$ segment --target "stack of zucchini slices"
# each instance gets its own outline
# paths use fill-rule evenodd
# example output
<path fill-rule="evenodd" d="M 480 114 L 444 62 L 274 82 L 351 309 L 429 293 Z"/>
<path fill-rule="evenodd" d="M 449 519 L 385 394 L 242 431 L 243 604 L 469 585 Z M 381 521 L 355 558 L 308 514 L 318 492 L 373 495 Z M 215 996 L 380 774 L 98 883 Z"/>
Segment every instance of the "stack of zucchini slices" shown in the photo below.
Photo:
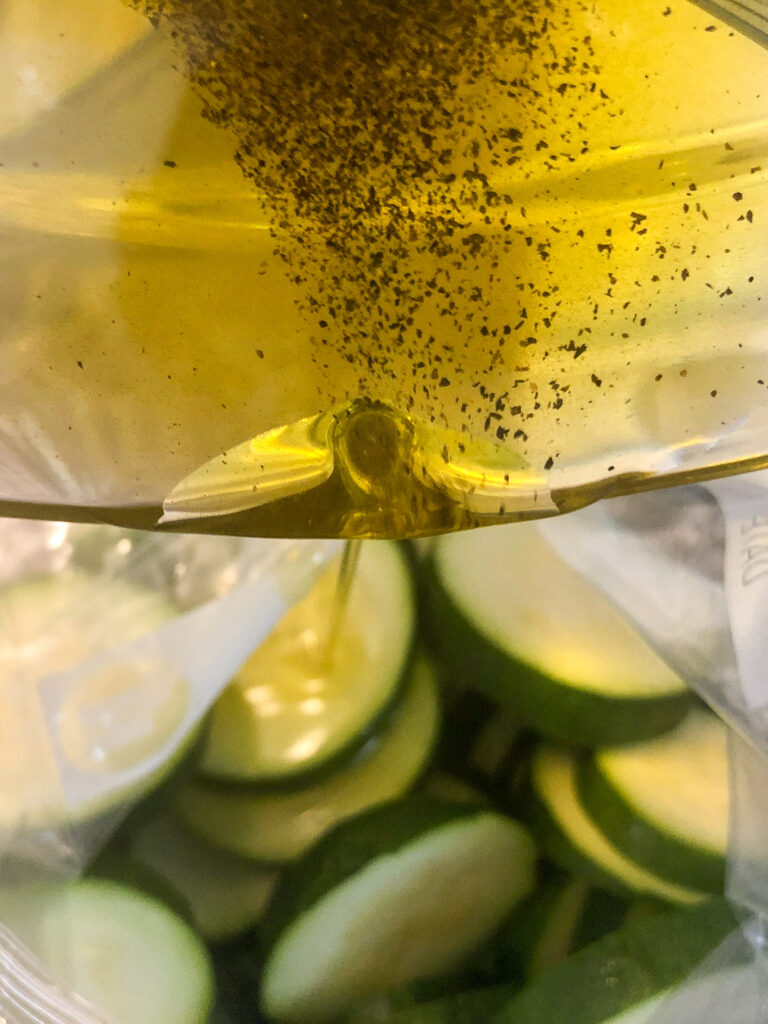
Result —
<path fill-rule="evenodd" d="M 519 525 L 442 538 L 418 559 L 403 544 L 365 543 L 343 618 L 332 626 L 337 572 L 333 567 L 248 661 L 216 704 L 193 756 L 129 818 L 84 883 L 161 907 L 182 928 L 167 940 L 135 916 L 151 958 L 186 965 L 196 980 L 194 1006 L 167 1019 L 194 1024 L 356 1024 L 645 1024 L 673 990 L 682 1022 L 704 1005 L 710 1024 L 749 1018 L 754 994 L 748 966 L 688 977 L 737 925 L 723 895 L 729 809 L 725 728 L 611 607 L 558 558 L 535 526 Z M 88 914 L 109 892 L 95 887 L 82 897 Z M 119 934 L 134 928 L 115 902 Z M 218 997 L 210 1014 L 212 964 Z M 179 942 L 185 928 L 195 942 Z"/>

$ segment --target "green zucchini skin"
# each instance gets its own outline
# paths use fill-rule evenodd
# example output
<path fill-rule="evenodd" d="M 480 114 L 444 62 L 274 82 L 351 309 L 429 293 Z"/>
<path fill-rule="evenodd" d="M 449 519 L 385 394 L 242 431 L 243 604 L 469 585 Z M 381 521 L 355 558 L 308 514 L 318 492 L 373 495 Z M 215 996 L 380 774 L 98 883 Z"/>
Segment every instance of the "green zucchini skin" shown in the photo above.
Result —
<path fill-rule="evenodd" d="M 323 783 L 341 771 L 354 768 L 355 764 L 366 759 L 379 745 L 384 734 L 396 721 L 402 705 L 407 695 L 409 684 L 420 655 L 419 644 L 412 643 L 390 697 L 386 703 L 366 724 L 358 733 L 325 760 L 284 775 L 258 779 L 231 778 L 202 769 L 198 761 L 194 772 L 200 782 L 212 791 L 228 793 L 236 792 L 260 794 L 297 792 L 307 787 Z"/>
<path fill-rule="evenodd" d="M 123 883 L 99 878 L 52 882 L 50 878 L 0 890 L 0 919 L 66 989 L 74 990 L 111 1020 L 132 1024 L 206 1024 L 215 999 L 215 981 L 211 957 L 201 938 L 160 899 Z M 52 1001 L 39 1001 L 34 1020 L 62 1020 Z M 17 1005 L 11 996 L 11 1011 Z M 67 1020 L 75 1019 L 65 1010 Z M 21 1001 L 22 1012 L 28 1003 Z"/>
<path fill-rule="evenodd" d="M 540 847 L 559 867 L 594 886 L 619 894 L 630 895 L 631 891 L 615 876 L 603 870 L 593 861 L 581 852 L 579 848 L 571 842 L 551 813 L 545 802 L 537 798 L 529 807 L 529 824 Z"/>
<path fill-rule="evenodd" d="M 586 810 L 614 845 L 628 857 L 660 877 L 674 883 L 717 894 L 722 893 L 725 887 L 726 859 L 717 854 L 694 846 L 655 826 L 641 817 L 637 812 L 606 779 L 592 758 L 581 762 L 577 776 L 578 792 Z"/>
<path fill-rule="evenodd" d="M 236 855 L 266 865 L 281 866 L 303 855 L 325 831 L 375 805 L 392 801 L 417 786 L 429 770 L 440 729 L 441 712 L 436 684 L 430 663 L 422 659 L 417 661 L 402 704 L 390 729 L 367 747 L 366 757 L 325 779 L 300 789 L 253 790 L 246 787 L 212 786 L 205 778 L 190 783 L 175 796 L 174 813 L 186 827 L 211 844 Z"/>
<path fill-rule="evenodd" d="M 421 794 L 414 794 L 397 801 L 402 812 L 393 817 L 389 803 L 378 806 L 333 829 L 325 835 L 298 861 L 286 868 L 273 894 L 265 913 L 262 928 L 264 949 L 269 952 L 290 924 L 334 889 L 379 857 L 396 852 L 420 835 L 454 821 L 484 813 L 484 809 L 435 799 Z"/>
<path fill-rule="evenodd" d="M 611 1020 L 623 1011 L 663 993 L 682 982 L 738 925 L 733 912 L 724 899 L 715 898 L 694 907 L 678 909 L 631 923 L 584 949 L 536 979 L 510 1001 L 492 1020 L 492 1024 L 597 1024 Z"/>
<path fill-rule="evenodd" d="M 391 802 L 339 825 L 287 873 L 274 895 L 274 918 L 269 909 L 263 925 L 268 951 L 262 991 L 262 1007 L 267 1015 L 301 1024 L 320 1024 L 361 1007 L 385 1012 L 403 1005 L 397 994 L 422 1002 L 418 995 L 450 992 L 450 978 L 461 976 L 463 968 L 518 901 L 528 895 L 535 881 L 535 849 L 528 831 L 512 819 L 476 805 L 435 800 L 420 795 Z"/>
<path fill-rule="evenodd" d="M 586 812 L 581 804 L 575 784 L 580 754 L 543 744 L 534 756 L 531 783 L 533 794 L 528 823 L 541 848 L 562 868 L 598 887 L 630 895 L 650 896 L 674 904 L 691 904 L 706 899 L 707 894 L 688 886 L 681 886 L 660 877 L 618 851 Z M 557 783 L 553 784 L 551 772 L 554 763 Z M 558 811 L 566 816 L 566 825 L 559 820 Z M 568 819 L 569 807 L 576 820 Z"/>
<path fill-rule="evenodd" d="M 619 745 L 651 738 L 672 728 L 680 722 L 692 705 L 692 695 L 687 692 L 633 699 L 607 696 L 565 685 L 506 653 L 476 629 L 455 603 L 441 582 L 434 558 L 430 557 L 424 566 L 422 578 L 425 597 L 422 604 L 425 637 L 433 655 L 456 682 L 478 690 L 494 700 L 512 705 L 531 728 L 547 737 L 590 748 Z"/>
<path fill-rule="evenodd" d="M 525 901 L 516 908 L 495 937 L 491 947 L 495 964 L 494 977 L 500 982 L 516 980 L 526 982 L 588 945 L 615 930 L 622 924 L 632 904 L 625 896 L 592 886 L 583 879 L 561 875 L 537 887 Z"/>
<path fill-rule="evenodd" d="M 107 882 L 130 888 L 162 903 L 190 927 L 194 929 L 194 919 L 190 905 L 184 896 L 172 885 L 156 871 L 136 861 L 127 850 L 116 847 L 106 847 L 90 866 L 86 877 L 90 880 Z"/>

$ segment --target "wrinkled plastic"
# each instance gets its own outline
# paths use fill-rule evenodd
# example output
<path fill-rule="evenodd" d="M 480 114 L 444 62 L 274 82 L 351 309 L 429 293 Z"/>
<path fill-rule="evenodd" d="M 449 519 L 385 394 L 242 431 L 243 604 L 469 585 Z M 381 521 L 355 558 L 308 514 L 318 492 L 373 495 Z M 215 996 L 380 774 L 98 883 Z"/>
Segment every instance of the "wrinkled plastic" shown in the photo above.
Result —
<path fill-rule="evenodd" d="M 765 51 L 684 3 L 664 15 L 661 6 L 612 0 L 582 6 L 611 81 L 594 143 L 552 153 L 552 140 L 527 133 L 527 164 L 489 180 L 510 215 L 512 252 L 482 240 L 482 176 L 470 145 L 455 159 L 465 293 L 494 276 L 490 338 L 466 363 L 451 349 L 461 334 L 456 314 L 420 308 L 389 373 L 375 374 L 382 352 L 363 338 L 367 324 L 356 313 L 340 324 L 306 312 L 307 295 L 337 272 L 346 301 L 360 253 L 328 255 L 322 230 L 303 283 L 284 269 L 305 224 L 275 225 L 273 197 L 253 187 L 234 160 L 243 137 L 200 116 L 211 90 L 190 87 L 185 50 L 116 0 L 6 0 L 0 32 L 0 506 L 6 514 L 68 517 L 155 527 L 165 509 L 188 529 L 276 534 L 416 533 L 574 508 L 597 497 L 643 489 L 654 479 L 687 480 L 765 463 L 768 446 L 764 296 L 766 183 Z M 2 580 L 81 564 L 110 576 L 127 572 L 172 594 L 179 613 L 158 629 L 48 676 L 19 678 L 19 716 L 34 723 L 17 767 L 53 764 L 65 820 L 7 823 L 0 836 L 0 880 L 10 881 L 12 860 L 44 875 L 74 875 L 113 829 L 131 791 L 178 750 L 220 687 L 299 591 L 273 585 L 284 569 L 305 581 L 307 565 L 294 549 L 147 537 L 16 522 L 0 545 Z M 765 947 L 768 912 L 767 704 L 761 688 L 763 603 L 742 598 L 762 591 L 763 497 L 748 484 L 678 491 L 599 506 L 544 529 L 561 552 L 607 593 L 669 662 L 730 722 L 733 808 L 727 893 L 744 914 L 744 927 L 701 968 L 701 978 L 753 958 L 754 971 L 705 995 L 706 1020 L 757 1024 L 765 1015 Z M 115 665 L 130 666 L 126 689 L 141 692 L 147 713 L 180 708 L 146 764 L 131 739 L 119 766 L 106 772 L 80 760 L 58 733 L 73 694 L 84 691 L 107 723 L 121 720 L 99 685 Z M 11 936 L 0 935 L 0 1009 L 12 1024 L 91 1022 L 90 1010 L 57 987 Z M 653 1024 L 700 1024 L 703 1008 L 695 978 L 655 1016 Z M 400 263 L 418 276 L 436 231 L 433 213 L 415 217 Z M 544 93 L 556 127 L 574 83 L 553 64 Z M 393 257 L 387 214 L 368 256 Z M 20 1005 L 21 978 L 44 1001 Z M 421 344 L 434 318 L 440 355 Z M 644 73 L 639 91 L 622 78 L 624 68 Z M 727 13 L 761 9 L 724 1 Z M 512 147 L 519 127 L 504 123 Z"/>
<path fill-rule="evenodd" d="M 743 924 L 675 992 L 648 1005 L 643 1021 L 654 1024 L 732 1024 L 762 1024 L 768 1005 L 768 720 L 768 686 L 765 679 L 763 614 L 768 586 L 768 547 L 761 542 L 768 529 L 768 474 L 755 474 L 702 487 L 690 487 L 608 501 L 538 527 L 563 558 L 604 591 L 658 652 L 730 723 L 731 821 L 726 892 Z M 177 664 L 193 663 L 206 648 L 208 664 L 221 661 L 218 679 L 233 666 L 223 648 L 233 643 L 242 654 L 241 634 L 246 631 L 252 645 L 269 625 L 263 615 L 253 622 L 253 585 L 261 594 L 257 605 L 276 615 L 274 580 L 290 565 L 294 580 L 286 593 L 296 596 L 296 573 L 307 580 L 335 546 L 305 545 L 300 556 L 292 545 L 185 537 L 167 538 L 94 527 L 9 523 L 3 576 L 65 568 L 78 560 L 111 573 L 120 571 L 172 589 L 182 609 L 177 621 L 194 627 L 177 634 L 197 647 Z M 111 831 L 123 810 L 113 810 L 84 830 L 70 828 L 29 835 L 4 836 L 5 850 L 23 861 L 24 870 L 16 876 L 7 857 L 0 879 L 13 890 L 74 871 Z M 39 1019 L 50 1024 L 101 1024 L 102 1019 L 50 979 L 13 937 L 0 935 L 1 977 L 16 991 L 61 1003 L 56 1012 L 44 1008 Z M 62 791 L 76 801 L 82 795 L 83 774 L 68 764 L 61 777 Z M 94 667 L 88 662 L 73 673 L 60 674 L 59 685 L 72 686 Z M 113 652 L 121 659 L 148 648 L 139 640 Z M 9 1018 L 16 1024 L 30 1024 L 38 1019 L 15 1006 Z M 225 619 L 233 624 L 223 637 L 218 631 Z M 201 612 L 209 612 L 208 625 L 201 629 Z M 230 617 L 236 604 L 246 618 Z M 158 652 L 165 641 L 161 626 Z"/>
<path fill-rule="evenodd" d="M 75 993 L 62 986 L 31 951 L 6 927 L 0 923 L 0 1006 L 5 1024 L 37 1024 L 42 1021 L 46 1024 L 118 1024 L 113 1019 Z"/>
<path fill-rule="evenodd" d="M 729 737 L 731 813 L 726 894 L 744 923 L 741 930 L 721 945 L 679 991 L 663 1002 L 649 1019 L 652 1024 L 693 1024 L 704 1019 L 710 1024 L 761 1024 L 768 1010 L 768 694 L 768 662 L 765 657 L 768 598 L 768 474 L 756 473 L 700 487 L 691 487 L 610 501 L 540 527 L 561 556 L 605 592 L 649 642 L 731 726 Z"/>
<path fill-rule="evenodd" d="M 765 46 L 768 41 L 768 4 L 763 0 L 695 0 L 701 7 L 721 18 L 741 32 L 750 36 Z"/>
<path fill-rule="evenodd" d="M 179 536 L 163 537 L 109 527 L 17 520 L 0 520 L 0 776 L 0 1018 L 10 1024 L 113 1024 L 112 1018 L 74 992 L 33 951 L 45 918 L 35 919 L 35 900 L 64 897 L 67 881 L 84 870 L 135 802 L 179 768 L 194 745 L 200 720 L 233 674 L 293 603 L 301 598 L 339 547 L 337 542 L 284 542 Z M 23 907 L 23 938 L 5 927 Z M 32 605 L 24 604 L 25 586 L 39 587 Z"/>
<path fill-rule="evenodd" d="M 0 623 L 3 629 L 0 665 L 3 792 L 0 809 L 0 881 L 3 863 L 10 859 L 34 863 L 61 875 L 75 873 L 87 862 L 131 802 L 164 777 L 194 742 L 196 726 L 224 685 L 285 612 L 303 594 L 337 546 L 336 542 L 270 542 L 220 538 L 162 537 L 105 527 L 0 520 Z M 55 601 L 48 600 L 42 620 L 25 621 L 24 586 L 40 586 L 42 591 L 55 584 Z"/>

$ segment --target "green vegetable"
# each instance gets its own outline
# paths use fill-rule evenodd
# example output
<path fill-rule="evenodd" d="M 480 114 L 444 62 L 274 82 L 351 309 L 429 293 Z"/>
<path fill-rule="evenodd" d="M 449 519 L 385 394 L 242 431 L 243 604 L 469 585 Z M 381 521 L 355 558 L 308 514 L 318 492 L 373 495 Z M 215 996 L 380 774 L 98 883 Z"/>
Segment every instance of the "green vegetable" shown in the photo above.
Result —
<path fill-rule="evenodd" d="M 503 815 L 463 804 L 450 804 L 423 797 L 412 797 L 383 806 L 343 824 L 328 835 L 285 875 L 275 894 L 263 927 L 271 949 L 264 973 L 262 998 L 265 1014 L 282 1021 L 306 1024 L 328 1020 L 353 1007 L 355 1003 L 418 979 L 438 976 L 454 967 L 493 932 L 513 906 L 528 894 L 533 884 L 535 850 L 526 829 Z"/>
<path fill-rule="evenodd" d="M 546 735 L 589 747 L 623 743 L 649 738 L 677 724 L 691 705 L 691 697 L 685 685 L 602 596 L 554 553 L 533 524 L 516 524 L 439 538 L 427 568 L 425 616 L 435 652 L 457 683 L 479 689 L 497 701 L 511 705 L 531 727 Z"/>
<path fill-rule="evenodd" d="M 397 715 L 384 733 L 369 740 L 370 752 L 337 773 L 300 789 L 288 791 L 216 786 L 202 781 L 189 782 L 179 790 L 174 801 L 175 812 L 186 826 L 214 845 L 241 856 L 268 863 L 282 863 L 298 857 L 327 830 L 342 820 L 370 807 L 402 795 L 424 772 L 432 755 L 439 725 L 438 697 L 433 673 L 427 662 L 418 660 Z"/>
<path fill-rule="evenodd" d="M 129 887 L 102 880 L 89 880 L 71 883 L 0 890 L 0 918 L 60 981 L 121 1024 L 205 1024 L 213 1002 L 214 986 L 211 964 L 205 948 L 189 927 L 163 904 Z"/>
<path fill-rule="evenodd" d="M 674 731 L 641 744 L 600 750 L 582 766 L 579 777 L 579 793 L 585 809 L 608 838 L 624 854 L 666 880 L 720 894 L 724 889 L 730 808 L 726 729 L 719 717 L 697 708 Z"/>
<path fill-rule="evenodd" d="M 538 803 L 536 810 L 540 837 L 549 853 L 565 868 L 595 884 L 653 896 L 671 902 L 695 904 L 706 896 L 695 889 L 666 881 L 625 856 L 612 844 L 587 813 L 578 796 L 576 781 L 579 762 L 575 754 L 544 744 L 535 754 L 532 767 L 532 784 Z"/>
<path fill-rule="evenodd" d="M 695 907 L 680 909 L 628 924 L 578 953 L 538 978 L 517 995 L 492 1019 L 492 1024 L 619 1024 L 643 1024 L 651 1019 L 661 1000 L 683 982 L 738 924 L 725 900 L 714 899 Z M 713 1024 L 703 1003 L 704 1016 L 685 1018 L 704 1020 Z M 714 989 L 721 983 L 722 977 L 717 975 L 710 980 Z M 698 982 L 691 982 L 691 997 L 696 998 Z M 753 1019 L 736 1014 L 732 1021 Z"/>
<path fill-rule="evenodd" d="M 362 548 L 335 639 L 329 636 L 338 579 L 338 566 L 331 566 L 306 598 L 291 609 L 268 638 L 256 650 L 214 706 L 201 757 L 201 771 L 214 779 L 251 783 L 294 783 L 300 785 L 358 752 L 382 724 L 383 717 L 393 707 L 408 676 L 415 635 L 415 600 L 407 561 L 400 544 L 373 541 Z"/>

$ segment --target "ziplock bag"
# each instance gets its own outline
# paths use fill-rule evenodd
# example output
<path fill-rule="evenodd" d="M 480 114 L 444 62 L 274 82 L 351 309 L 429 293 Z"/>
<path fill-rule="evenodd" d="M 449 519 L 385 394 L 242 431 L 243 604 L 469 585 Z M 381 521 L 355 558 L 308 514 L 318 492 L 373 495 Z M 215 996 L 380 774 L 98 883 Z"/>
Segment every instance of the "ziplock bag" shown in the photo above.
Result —
<path fill-rule="evenodd" d="M 766 955 L 768 910 L 768 702 L 766 645 L 768 613 L 768 475 L 760 473 L 723 480 L 704 487 L 688 487 L 604 503 L 541 527 L 545 537 L 565 560 L 599 587 L 653 647 L 729 724 L 730 826 L 726 893 L 744 924 L 708 958 L 695 975 L 649 1017 L 653 1024 L 686 1024 L 705 1019 L 708 1024 L 760 1024 L 768 1013 L 768 977 Z"/>
<path fill-rule="evenodd" d="M 3 799 L 0 841 L 4 855 L 33 861 L 57 872 L 77 871 L 129 801 L 157 783 L 194 739 L 195 728 L 222 687 L 288 609 L 304 593 L 337 545 L 333 542 L 277 543 L 232 539 L 162 538 L 112 528 L 5 520 L 0 525 L 0 611 L 4 630 L 0 655 L 3 680 L 2 750 Z"/>
<path fill-rule="evenodd" d="M 102 1011 L 61 988 L 56 967 L 40 963 L 26 946 L 35 939 L 18 924 L 18 912 L 28 925 L 34 901 L 55 894 L 62 904 L 56 921 L 44 926 L 62 931 L 57 949 L 66 956 L 70 922 L 66 884 L 90 862 L 136 800 L 180 770 L 194 747 L 202 718 L 226 682 L 293 603 L 303 596 L 339 545 L 335 542 L 274 542 L 220 538 L 162 537 L 106 527 L 6 520 L 0 522 L 0 735 L 0 1018 L 16 1024 L 105 1021 Z"/>
<path fill-rule="evenodd" d="M 653 0 L 493 5 L 470 2 L 219 3 L 142 0 L 5 0 L 0 25 L 0 497 L 5 514 L 108 521 L 144 527 L 177 523 L 187 530 L 286 536 L 417 534 L 563 510 L 646 486 L 653 477 L 677 482 L 763 464 L 768 450 L 765 404 L 766 128 L 764 91 L 768 54 L 756 40 L 687 0 L 669 8 Z M 716 7 L 754 29 L 762 7 L 755 1 Z"/>

